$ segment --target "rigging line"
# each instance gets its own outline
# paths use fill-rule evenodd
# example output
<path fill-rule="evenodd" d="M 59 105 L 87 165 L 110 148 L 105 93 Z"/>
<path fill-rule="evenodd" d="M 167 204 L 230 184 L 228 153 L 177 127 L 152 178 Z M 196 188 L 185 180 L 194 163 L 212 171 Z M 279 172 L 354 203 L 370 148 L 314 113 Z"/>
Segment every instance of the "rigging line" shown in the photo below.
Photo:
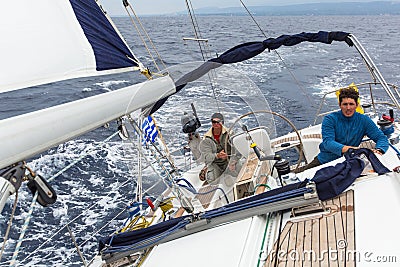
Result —
<path fill-rule="evenodd" d="M 35 206 L 38 195 L 38 192 L 36 192 L 31 202 L 30 208 L 27 215 L 21 232 L 14 251 L 10 265 L 11 266 L 15 266 L 16 260 L 19 253 L 19 250 L 24 240 L 24 236 L 28 227 L 29 224 L 32 217 L 32 213 Z M 67 166 L 58 172 L 48 179 L 48 182 L 50 182 L 63 173 L 72 167 L 80 161 L 85 157 L 95 150 L 95 148 L 92 148 L 84 154 L 83 154 L 77 159 Z M 103 140 L 103 142 L 106 142 L 110 140 L 120 132 L 118 131 Z"/>
<path fill-rule="evenodd" d="M 150 115 L 153 121 L 159 136 L 159 138 L 161 141 L 164 147 L 166 153 L 165 157 L 168 157 L 169 162 L 170 160 L 174 165 L 174 162 L 170 152 L 166 143 L 162 135 L 161 131 L 158 126 L 158 125 L 155 120 L 153 115 Z"/>
<path fill-rule="evenodd" d="M 92 233 L 92 236 L 81 242 L 79 245 L 81 247 L 94 237 L 94 235 L 98 234 L 100 232 L 106 227 L 110 224 L 123 213 L 126 211 L 126 208 L 124 208 L 106 223 L 96 231 Z M 150 190 L 161 182 L 161 179 L 154 184 L 154 185 L 143 192 L 145 194 L 150 191 Z M 129 181 L 126 181 L 126 182 L 120 185 L 119 187 L 120 187 L 126 184 Z M 67 223 L 67 225 L 71 223 L 73 221 L 71 221 Z"/>
<path fill-rule="evenodd" d="M 93 237 L 101 231 L 111 223 L 124 212 L 127 210 L 125 209 L 124 208 L 121 212 L 117 213 L 117 215 L 115 216 L 108 222 L 100 228 L 95 232 L 92 235 L 92 237 L 85 240 L 81 243 L 78 245 L 82 247 L 85 244 Z M 98 254 L 96 252 L 96 254 L 93 258 Z"/>
<path fill-rule="evenodd" d="M 19 254 L 19 250 L 22 244 L 24 236 L 28 228 L 29 223 L 32 216 L 32 213 L 38 196 L 38 192 L 36 192 L 32 199 L 31 203 L 30 208 L 27 215 L 18 240 L 9 266 L 15 266 L 18 254 Z"/>
<path fill-rule="evenodd" d="M 170 166 L 175 170 L 177 169 L 173 161 L 168 156 L 164 155 L 162 151 L 158 148 L 155 142 L 153 142 L 149 141 L 150 145 L 156 150 L 161 157 L 166 159 Z M 138 125 L 135 120 L 134 120 L 130 117 L 128 117 L 129 121 L 129 122 L 134 129 L 138 134 L 142 134 L 144 136 L 148 137 L 147 134 L 143 132 L 143 131 Z"/>
<path fill-rule="evenodd" d="M 141 152 L 142 147 L 141 145 L 143 141 L 142 139 L 142 135 L 139 134 L 137 139 L 138 145 L 137 150 L 138 148 L 138 152 L 137 163 L 138 163 L 137 172 L 138 178 L 137 176 L 136 193 L 135 200 L 140 203 L 142 202 L 143 198 L 143 187 L 142 189 L 143 182 L 142 177 L 143 171 L 142 173 L 143 168 L 142 163 L 142 157 L 140 156 L 142 152 L 142 150 Z M 132 119 L 131 116 L 132 115 L 128 115 L 128 120 Z M 142 126 L 143 125 L 143 121 L 141 121 Z M 140 211 L 142 208 L 142 206 L 140 206 Z"/>
<path fill-rule="evenodd" d="M 156 61 L 151 52 L 139 28 L 134 20 L 127 7 L 124 3 L 125 9 L 126 11 L 131 20 L 131 21 L 135 28 L 141 40 L 147 51 L 153 62 L 155 66 L 159 72 L 161 71 L 159 67 L 156 62 Z M 130 5 L 127 1 L 126 3 L 130 6 Z"/>
<path fill-rule="evenodd" d="M 197 40 L 201 54 L 202 54 L 203 61 L 206 61 L 208 57 L 209 59 L 211 56 L 210 47 L 209 49 L 208 41 L 205 42 L 205 45 L 202 46 L 203 42 L 199 39 L 203 39 L 200 30 L 200 28 L 195 15 L 193 6 L 190 0 L 185 0 L 188 12 L 191 19 L 192 24 L 194 31 L 195 37 Z M 218 101 L 218 97 L 215 91 L 215 89 L 214 82 L 216 78 L 215 71 L 214 69 L 207 73 L 213 93 L 213 97 L 217 100 L 216 103 L 219 112 L 221 112 Z"/>
<path fill-rule="evenodd" d="M 67 223 L 67 228 L 71 238 L 78 253 L 85 267 L 87 266 L 86 260 L 85 259 L 80 249 L 79 248 L 78 243 L 77 245 L 75 237 L 74 235 L 68 224 Z"/>
<path fill-rule="evenodd" d="M 190 0 L 185 0 L 186 6 L 187 6 L 187 10 L 189 14 L 193 28 L 195 36 L 197 40 L 202 57 L 203 61 L 206 61 L 206 58 L 207 57 L 211 54 L 209 50 L 208 42 L 207 41 L 207 45 L 203 48 L 199 39 L 202 39 L 199 26 L 194 12 L 193 6 Z M 221 112 L 221 109 L 220 109 L 218 97 L 216 93 L 216 89 L 214 85 L 215 75 L 215 70 L 211 70 L 207 75 L 210 81 L 210 85 L 212 90 L 214 99 L 215 99 L 218 112 Z M 204 52 L 206 56 L 205 58 L 204 54 Z"/>
<path fill-rule="evenodd" d="M 9 220 L 7 229 L 4 237 L 3 244 L 0 254 L 0 261 L 1 261 L 4 250 L 6 246 L 6 244 L 8 240 L 8 236 L 10 232 L 12 224 L 12 220 L 13 220 L 17 204 L 18 198 L 18 190 L 16 190 L 16 193 L 15 198 L 11 215 Z"/>
<path fill-rule="evenodd" d="M 142 152 L 142 150 L 138 148 L 138 146 L 131 138 L 127 139 L 130 141 L 132 145 L 133 145 L 137 148 L 140 155 L 140 156 L 144 158 L 148 165 L 149 166 L 150 166 L 157 175 L 163 180 L 164 180 L 162 176 L 157 171 L 153 165 L 152 161 L 151 163 L 150 161 L 146 156 L 144 152 Z M 158 164 L 160 162 L 156 160 L 155 160 Z M 151 152 L 152 154 L 154 153 L 152 152 Z"/>
<path fill-rule="evenodd" d="M 242 0 L 240 0 L 241 3 L 245 9 L 252 19 L 253 21 L 259 29 L 264 36 L 266 39 L 267 37 L 267 36 L 263 30 L 260 26 L 258 22 L 255 19 L 247 7 Z"/>
<path fill-rule="evenodd" d="M 303 94 L 307 97 L 308 101 L 312 104 L 313 108 L 315 106 L 315 102 L 310 98 L 309 94 L 307 94 L 305 90 L 294 74 L 290 69 L 289 67 L 276 49 L 272 50 L 274 51 L 280 60 L 284 65 L 285 67 L 289 72 L 292 78 L 295 82 L 299 89 L 300 88 L 302 90 Z M 247 12 L 248 14 L 264 36 L 265 38 L 269 38 L 268 37 L 264 31 L 262 29 L 259 24 L 249 10 L 242 0 L 240 0 L 241 3 Z"/>
<path fill-rule="evenodd" d="M 141 27 L 142 31 L 144 32 L 147 38 L 152 46 L 152 47 L 160 60 L 165 70 L 167 68 L 164 61 L 163 60 L 157 49 L 145 28 L 142 24 L 140 19 L 136 14 L 136 13 L 129 2 L 127 1 L 128 4 L 130 8 L 136 19 Z"/>
<path fill-rule="evenodd" d="M 59 229 L 52 235 L 39 246 L 33 251 L 30 253 L 22 260 L 19 262 L 21 263 L 25 261 L 30 257 L 33 255 L 57 235 L 68 225 L 74 222 L 79 218 L 85 214 L 83 213 L 91 209 L 95 206 L 106 197 L 114 193 L 112 192 L 111 192 L 105 196 L 97 202 L 93 204 L 87 208 L 82 211 L 82 212 Z M 120 187 L 124 186 L 128 181 L 127 181 L 118 186 Z M 126 210 L 126 209 L 127 208 L 123 209 Z"/>
<path fill-rule="evenodd" d="M 167 159 L 169 158 L 164 157 L 162 153 L 158 148 L 155 143 L 150 142 L 152 146 L 149 146 L 149 150 L 151 154 L 150 156 L 154 157 L 156 161 L 161 169 L 161 171 L 156 169 L 144 153 L 144 152 L 139 149 L 138 150 L 141 155 L 147 162 L 153 170 L 161 179 L 167 187 L 171 189 L 175 197 L 180 200 L 182 199 L 182 195 L 184 195 L 179 189 L 173 178 L 173 175 L 176 169 L 176 167 Z M 130 123 L 134 129 L 138 134 L 143 134 L 143 131 L 139 128 L 137 124 L 134 120 L 130 120 Z M 165 163 L 160 159 L 165 158 L 172 168 L 173 166 L 173 171 L 168 170 Z M 141 145 L 135 143 L 130 137 L 129 139 L 132 144 L 136 146 Z M 157 158 L 159 153 L 163 158 Z M 155 148 L 153 149 L 150 148 Z"/>
<path fill-rule="evenodd" d="M 200 39 L 201 38 L 201 34 L 200 34 L 198 25 L 196 20 L 194 16 L 194 12 L 193 7 L 190 1 L 191 0 L 185 0 L 185 1 L 187 8 L 192 24 L 194 31 L 195 37 L 196 39 Z M 204 61 L 206 61 L 206 58 L 205 58 L 203 49 L 200 40 L 197 40 L 199 47 L 203 60 Z"/>

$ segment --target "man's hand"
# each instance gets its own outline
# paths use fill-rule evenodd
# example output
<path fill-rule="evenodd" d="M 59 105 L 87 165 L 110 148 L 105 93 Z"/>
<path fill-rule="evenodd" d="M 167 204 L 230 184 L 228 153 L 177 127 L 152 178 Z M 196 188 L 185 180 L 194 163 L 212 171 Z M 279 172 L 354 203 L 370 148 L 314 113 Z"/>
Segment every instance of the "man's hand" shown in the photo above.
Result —
<path fill-rule="evenodd" d="M 372 151 L 376 154 L 383 155 L 383 154 L 381 149 L 372 149 Z"/>
<path fill-rule="evenodd" d="M 358 147 L 347 146 L 345 145 L 342 149 L 342 154 L 346 153 L 349 149 L 358 149 Z"/>
<path fill-rule="evenodd" d="M 223 151 L 225 150 L 221 150 L 220 152 L 216 154 L 216 158 L 219 159 L 227 159 L 228 157 L 228 155 Z"/>

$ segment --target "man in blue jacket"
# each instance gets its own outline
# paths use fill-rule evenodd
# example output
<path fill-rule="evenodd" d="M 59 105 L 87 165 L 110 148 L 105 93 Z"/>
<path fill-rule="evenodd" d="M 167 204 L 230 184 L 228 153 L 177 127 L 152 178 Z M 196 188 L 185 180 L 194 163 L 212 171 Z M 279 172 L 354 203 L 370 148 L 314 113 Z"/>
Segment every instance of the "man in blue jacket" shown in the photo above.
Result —
<path fill-rule="evenodd" d="M 346 152 L 351 148 L 353 149 L 357 149 L 365 135 L 376 143 L 376 146 L 373 152 L 383 155 L 387 150 L 389 145 L 387 138 L 371 119 L 367 116 L 356 112 L 359 96 L 358 91 L 352 88 L 345 88 L 340 90 L 339 97 L 339 105 L 341 110 L 330 114 L 325 117 L 322 123 L 322 136 L 323 140 L 319 147 L 321 152 L 314 159 L 311 163 L 310 163 L 301 171 L 323 164 L 341 157 Z"/>

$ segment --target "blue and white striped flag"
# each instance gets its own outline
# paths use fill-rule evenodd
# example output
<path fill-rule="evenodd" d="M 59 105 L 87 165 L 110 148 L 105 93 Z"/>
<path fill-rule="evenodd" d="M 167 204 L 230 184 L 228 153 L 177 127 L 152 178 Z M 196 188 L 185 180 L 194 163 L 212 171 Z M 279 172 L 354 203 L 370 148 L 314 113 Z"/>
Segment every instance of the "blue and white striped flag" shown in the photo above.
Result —
<path fill-rule="evenodd" d="M 155 124 L 151 116 L 147 116 L 149 117 L 145 118 L 142 124 L 143 138 L 143 142 L 144 144 L 150 141 L 153 143 L 158 134 L 158 132 Z"/>

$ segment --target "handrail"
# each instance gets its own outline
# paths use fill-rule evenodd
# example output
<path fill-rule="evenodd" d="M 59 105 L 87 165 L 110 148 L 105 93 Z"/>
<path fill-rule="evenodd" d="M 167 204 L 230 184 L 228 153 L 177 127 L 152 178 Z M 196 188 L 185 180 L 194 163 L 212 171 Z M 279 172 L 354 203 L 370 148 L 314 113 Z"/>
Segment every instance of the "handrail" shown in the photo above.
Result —
<path fill-rule="evenodd" d="M 359 53 L 363 59 L 366 65 L 369 70 L 371 75 L 374 80 L 377 79 L 393 102 L 398 109 L 400 109 L 400 105 L 398 101 L 385 80 L 377 67 L 374 63 L 369 55 L 361 44 L 358 40 L 354 35 L 349 35 L 349 37 L 352 41 L 354 45 L 354 46 Z"/>
<path fill-rule="evenodd" d="M 375 113 L 376 113 L 376 106 L 379 105 L 385 105 L 389 106 L 396 107 L 396 103 L 393 102 L 393 103 L 381 101 L 376 101 L 373 94 L 372 93 L 372 85 L 378 85 L 381 83 L 375 82 L 362 82 L 354 85 L 360 90 L 367 90 L 365 86 L 368 86 L 370 93 L 372 108 L 373 108 Z M 337 110 L 331 110 L 327 112 L 321 112 L 321 111 L 324 106 L 324 104 L 328 95 L 333 94 L 337 91 L 344 88 L 348 88 L 350 86 L 346 86 L 344 87 L 340 87 L 328 92 L 324 93 L 321 100 L 320 104 L 315 115 L 314 121 L 313 124 L 314 126 L 316 123 L 318 118 L 324 116 L 333 112 Z M 387 86 L 389 86 L 393 88 L 394 92 L 400 97 L 397 86 L 393 84 L 387 83 Z"/>

